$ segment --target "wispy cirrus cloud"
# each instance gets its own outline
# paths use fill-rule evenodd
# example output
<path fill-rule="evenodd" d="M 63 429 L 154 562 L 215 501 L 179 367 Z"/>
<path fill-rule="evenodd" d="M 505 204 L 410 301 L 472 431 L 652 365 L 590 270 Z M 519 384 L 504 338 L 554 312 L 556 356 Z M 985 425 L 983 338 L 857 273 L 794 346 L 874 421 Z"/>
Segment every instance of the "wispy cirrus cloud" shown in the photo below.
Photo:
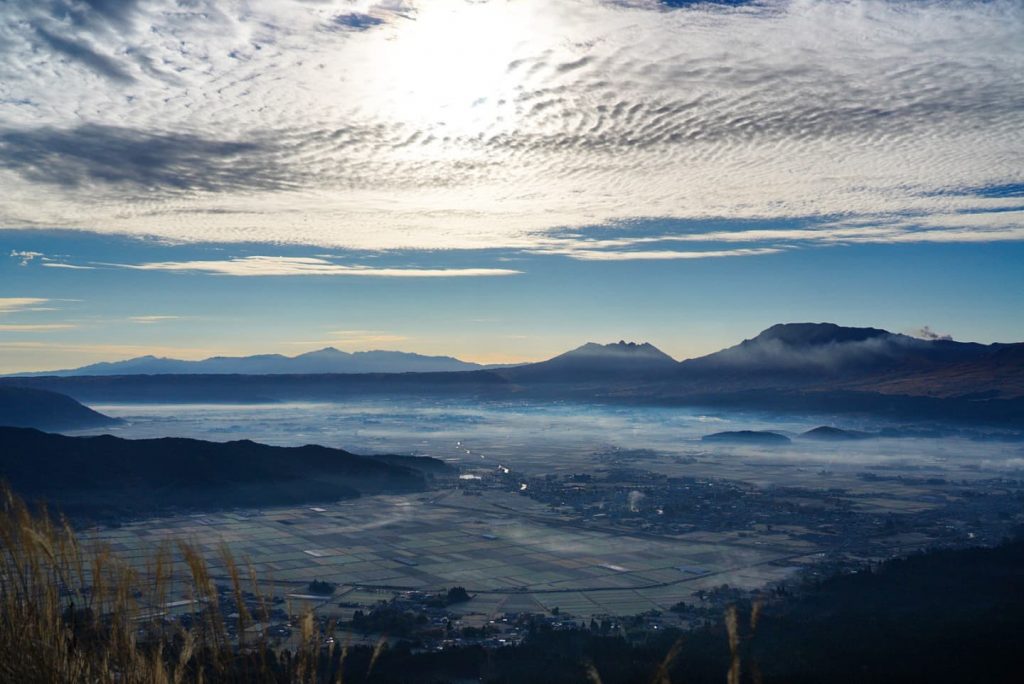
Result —
<path fill-rule="evenodd" d="M 48 332 L 62 330 L 75 329 L 77 325 L 65 323 L 45 324 L 14 324 L 0 323 L 0 332 Z"/>
<path fill-rule="evenodd" d="M 519 274 L 518 270 L 489 268 L 399 268 L 341 264 L 317 257 L 261 256 L 247 256 L 218 260 L 201 260 L 156 262 L 136 264 L 105 264 L 109 266 L 136 270 L 205 273 L 219 275 L 244 277 L 265 276 L 346 276 L 412 278 L 507 276 Z"/>
<path fill-rule="evenodd" d="M 91 266 L 72 264 L 60 262 L 45 262 L 41 265 L 48 268 L 66 269 L 71 270 L 95 270 L 95 267 Z"/>
<path fill-rule="evenodd" d="M 779 247 L 766 247 L 717 250 L 681 250 L 669 249 L 647 250 L 597 249 L 587 248 L 588 242 L 584 242 L 573 245 L 537 250 L 540 254 L 558 254 L 585 261 L 621 261 L 644 260 L 690 260 L 769 255 L 785 251 Z M 620 247 L 624 241 L 596 241 L 600 247 L 600 242 L 614 242 Z"/>
<path fill-rule="evenodd" d="M 390 343 L 407 341 L 409 337 L 405 335 L 378 330 L 357 330 L 332 330 L 327 333 L 330 343 L 344 345 Z"/>
<path fill-rule="evenodd" d="M 178 320 L 182 318 L 181 316 L 173 315 L 142 315 L 130 317 L 130 320 L 136 323 L 145 324 L 151 324 L 174 320 Z"/>
<path fill-rule="evenodd" d="M 49 309 L 49 307 L 41 307 L 51 301 L 51 299 L 34 297 L 0 297 L 0 315 L 24 311 L 40 310 L 40 308 Z"/>

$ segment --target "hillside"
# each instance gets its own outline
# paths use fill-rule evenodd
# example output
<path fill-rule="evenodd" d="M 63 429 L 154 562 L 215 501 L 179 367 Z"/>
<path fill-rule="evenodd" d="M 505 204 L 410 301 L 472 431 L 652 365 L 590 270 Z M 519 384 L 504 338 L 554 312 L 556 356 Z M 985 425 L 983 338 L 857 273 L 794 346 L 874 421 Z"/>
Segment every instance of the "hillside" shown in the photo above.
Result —
<path fill-rule="evenodd" d="M 434 475 L 452 471 L 437 459 L 396 456 L 372 457 L 319 446 L 275 447 L 245 440 L 222 443 L 178 438 L 127 440 L 107 435 L 94 437 L 70 437 L 21 428 L 0 428 L 0 476 L 29 501 L 41 500 L 68 513 L 93 517 L 152 514 L 173 511 L 282 505 L 349 498 L 365 493 L 420 490 L 426 488 Z"/>
<path fill-rule="evenodd" d="M 588 343 L 546 361 L 518 366 L 495 371 L 512 382 L 521 383 L 571 383 L 601 381 L 640 380 L 673 370 L 678 365 L 675 360 L 651 344 L 620 341 L 612 344 Z"/>
<path fill-rule="evenodd" d="M 867 432 L 842 429 L 831 426 L 820 426 L 804 432 L 800 435 L 801 438 L 822 441 L 831 441 L 836 442 L 866 440 L 876 436 Z"/>
<path fill-rule="evenodd" d="M 910 395 L 943 398 L 961 397 L 972 399 L 1011 399 L 1024 397 L 1024 343 L 989 348 L 976 358 L 927 369 L 905 373 L 892 373 L 846 382 L 843 386 L 853 389 L 893 395 Z"/>
<path fill-rule="evenodd" d="M 0 426 L 25 427 L 52 430 L 84 429 L 116 424 L 118 420 L 104 415 L 85 406 L 69 396 L 55 392 L 38 389 L 8 386 L 0 386 Z"/>
<path fill-rule="evenodd" d="M 894 374 L 928 373 L 957 364 L 971 364 L 1000 349 L 1005 345 L 985 345 L 944 340 L 924 340 L 873 328 L 851 328 L 829 323 L 794 323 L 774 325 L 753 338 L 718 352 L 680 363 L 676 378 L 681 383 L 699 384 L 719 390 L 807 387 L 817 386 L 832 389 L 869 378 L 885 377 Z"/>
<path fill-rule="evenodd" d="M 709 434 L 702 437 L 702 441 L 708 443 L 737 444 L 764 445 L 768 446 L 789 444 L 791 440 L 784 435 L 768 431 L 761 431 L 742 430 L 738 431 L 728 431 Z"/>

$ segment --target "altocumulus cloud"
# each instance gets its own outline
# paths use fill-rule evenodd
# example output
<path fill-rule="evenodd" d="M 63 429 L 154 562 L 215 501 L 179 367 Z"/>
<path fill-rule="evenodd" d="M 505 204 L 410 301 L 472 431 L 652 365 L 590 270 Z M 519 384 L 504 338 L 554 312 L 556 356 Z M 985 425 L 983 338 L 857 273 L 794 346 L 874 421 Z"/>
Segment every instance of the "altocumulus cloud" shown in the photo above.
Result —
<path fill-rule="evenodd" d="M 752 255 L 790 243 L 1024 240 L 1020 208 L 1024 133 L 1024 6 L 1018 1 L 777 0 L 704 2 L 681 0 L 524 0 L 520 2 L 263 2 L 51 1 L 10 3 L 0 20 L 0 227 L 62 226 L 190 240 L 288 242 L 366 249 L 419 247 L 540 249 L 581 259 L 679 259 Z M 818 218 L 820 229 L 710 236 L 686 231 L 666 237 L 695 247 L 593 245 L 558 231 L 565 226 L 627 225 L 639 217 L 697 220 Z M 276 264 L 231 260 L 192 269 L 234 274 L 262 269 L 343 271 L 338 264 Z M 723 251 L 719 243 L 768 242 Z"/>

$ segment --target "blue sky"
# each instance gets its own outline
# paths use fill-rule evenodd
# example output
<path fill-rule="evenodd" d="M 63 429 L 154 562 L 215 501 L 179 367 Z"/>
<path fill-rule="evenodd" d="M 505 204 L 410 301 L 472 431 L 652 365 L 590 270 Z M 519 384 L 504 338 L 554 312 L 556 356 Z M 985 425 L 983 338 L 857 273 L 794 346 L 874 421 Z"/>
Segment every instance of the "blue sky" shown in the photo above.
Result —
<path fill-rule="evenodd" d="M 713 351 L 780 321 L 823 320 L 912 332 L 922 328 L 980 341 L 1023 340 L 1024 146 L 1024 6 L 1018 0 L 760 0 L 756 2 L 664 2 L 657 0 L 252 0 L 245 2 L 202 0 L 15 0 L 0 15 L 0 372 L 70 366 L 149 353 L 195 358 L 217 353 L 298 352 L 330 344 L 346 349 L 394 348 L 495 362 L 544 358 L 588 340 L 644 339 L 680 358 Z"/>
<path fill-rule="evenodd" d="M 374 268 L 475 267 L 516 270 L 514 275 L 467 277 L 392 277 L 323 275 L 244 276 L 103 266 L 114 255 L 126 263 L 143 264 L 154 260 L 199 261 L 266 254 L 267 244 L 166 245 L 158 242 L 83 233 L 23 231 L 3 234 L 12 252 L 49 254 L 52 262 L 15 255 L 0 261 L 3 294 L 38 299 L 0 316 L 0 350 L 6 371 L 56 367 L 150 353 L 186 358 L 266 352 L 293 354 L 329 345 L 349 350 L 388 348 L 457 356 L 485 362 L 545 358 L 587 341 L 649 340 L 678 359 L 706 353 L 749 337 L 778 321 L 832 321 L 850 325 L 872 325 L 917 335 L 925 325 L 938 334 L 985 342 L 1024 340 L 1024 243 L 805 246 L 757 256 L 682 260 L 588 261 L 502 249 L 336 254 L 346 263 L 372 263 Z M 302 258 L 325 252 L 314 246 L 275 247 L 274 254 Z M 73 263 L 86 269 L 48 268 L 45 263 Z"/>

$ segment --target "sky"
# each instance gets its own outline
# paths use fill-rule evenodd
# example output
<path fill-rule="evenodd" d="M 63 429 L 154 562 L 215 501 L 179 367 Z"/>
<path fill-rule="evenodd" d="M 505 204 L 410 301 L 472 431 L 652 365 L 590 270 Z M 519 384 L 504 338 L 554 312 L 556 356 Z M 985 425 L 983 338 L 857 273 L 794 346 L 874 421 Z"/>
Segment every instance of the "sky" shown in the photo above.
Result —
<path fill-rule="evenodd" d="M 348 350 L 386 348 L 496 362 L 543 359 L 588 341 L 646 340 L 680 359 L 716 351 L 780 321 L 826 321 L 985 342 L 1024 341 L 1024 3 L 1013 1 L 474 0 L 390 1 L 12 0 L 0 9 L 0 372 L 60 368 L 151 353 L 182 358 L 273 352 L 293 354 L 329 345 Z"/>

